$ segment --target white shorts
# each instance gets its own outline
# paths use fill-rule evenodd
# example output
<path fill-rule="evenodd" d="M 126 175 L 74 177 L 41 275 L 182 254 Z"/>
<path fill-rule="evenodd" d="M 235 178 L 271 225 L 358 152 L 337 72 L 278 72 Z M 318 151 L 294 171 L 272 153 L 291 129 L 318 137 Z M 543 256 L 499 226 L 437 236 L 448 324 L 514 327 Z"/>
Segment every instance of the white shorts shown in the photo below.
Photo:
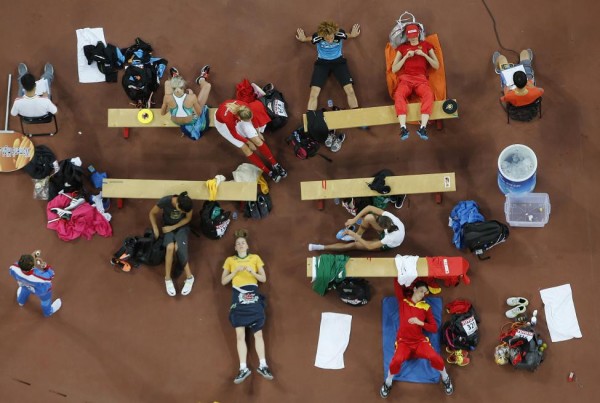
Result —
<path fill-rule="evenodd" d="M 228 128 L 226 124 L 222 123 L 215 119 L 215 127 L 217 130 L 225 139 L 238 148 L 240 148 L 246 143 L 239 140 L 232 135 Z M 239 134 L 248 139 L 258 136 L 257 129 L 255 129 L 251 122 L 239 121 L 236 125 L 236 129 Z"/>

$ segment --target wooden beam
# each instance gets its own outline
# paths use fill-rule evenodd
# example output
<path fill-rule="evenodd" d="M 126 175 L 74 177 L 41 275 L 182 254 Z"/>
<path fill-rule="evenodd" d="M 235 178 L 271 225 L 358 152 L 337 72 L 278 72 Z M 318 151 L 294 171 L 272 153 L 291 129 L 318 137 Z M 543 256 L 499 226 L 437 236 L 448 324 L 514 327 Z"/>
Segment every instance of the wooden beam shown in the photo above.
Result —
<path fill-rule="evenodd" d="M 381 194 L 370 189 L 368 185 L 374 178 L 365 178 L 313 181 L 301 182 L 301 200 L 315 200 L 352 197 L 381 196 Z M 415 175 L 393 176 L 386 177 L 386 183 L 391 189 L 390 195 L 447 192 L 456 191 L 455 175 L 454 172 L 444 173 Z"/>
<path fill-rule="evenodd" d="M 394 258 L 350 258 L 346 264 L 346 275 L 349 277 L 397 277 L 398 273 Z M 420 277 L 428 277 L 429 271 L 426 258 L 420 257 L 417 262 L 417 275 Z M 313 262 L 313 258 L 307 258 L 307 277 L 312 277 Z"/>
<path fill-rule="evenodd" d="M 120 179 L 109 178 L 103 179 L 102 190 L 103 197 L 112 198 L 127 198 L 158 199 L 164 196 L 178 194 L 186 190 L 190 198 L 197 200 L 209 200 L 209 194 L 205 181 L 152 180 L 132 179 Z M 243 182 L 225 181 L 219 185 L 216 199 L 222 201 L 255 201 L 257 198 L 257 184 L 250 182 Z"/>

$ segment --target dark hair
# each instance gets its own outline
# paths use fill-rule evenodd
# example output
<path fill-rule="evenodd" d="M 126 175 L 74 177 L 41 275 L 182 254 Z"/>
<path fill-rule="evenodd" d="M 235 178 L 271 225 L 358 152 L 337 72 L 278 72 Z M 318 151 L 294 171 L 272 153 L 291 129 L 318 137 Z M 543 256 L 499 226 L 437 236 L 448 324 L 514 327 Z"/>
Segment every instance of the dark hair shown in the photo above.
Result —
<path fill-rule="evenodd" d="M 246 229 L 239 229 L 234 232 L 234 239 L 237 240 L 238 238 L 242 238 L 247 239 L 249 233 L 248 232 Z"/>
<path fill-rule="evenodd" d="M 517 88 L 521 89 L 525 87 L 527 83 L 527 77 L 524 71 L 518 71 L 513 74 L 513 81 Z"/>
<path fill-rule="evenodd" d="M 36 81 L 33 75 L 29 73 L 27 73 L 21 77 L 21 83 L 25 91 L 30 91 L 34 89 L 36 85 Z"/>
<path fill-rule="evenodd" d="M 418 288 L 425 287 L 428 289 L 428 285 L 425 281 L 421 280 L 418 280 L 413 283 L 413 287 L 412 288 L 414 289 Z"/>
<path fill-rule="evenodd" d="M 378 224 L 383 228 L 388 230 L 388 232 L 393 232 L 399 229 L 398 228 L 395 224 L 394 226 L 392 219 L 389 217 L 381 215 L 382 216 L 378 216 L 377 221 Z"/>
<path fill-rule="evenodd" d="M 30 254 L 25 254 L 20 257 L 20 258 L 18 262 L 18 266 L 24 271 L 29 271 L 33 268 L 35 264 L 34 257 Z"/>
<path fill-rule="evenodd" d="M 193 203 L 187 192 L 183 192 L 177 196 L 177 202 L 179 209 L 187 213 L 191 211 L 193 208 Z"/>

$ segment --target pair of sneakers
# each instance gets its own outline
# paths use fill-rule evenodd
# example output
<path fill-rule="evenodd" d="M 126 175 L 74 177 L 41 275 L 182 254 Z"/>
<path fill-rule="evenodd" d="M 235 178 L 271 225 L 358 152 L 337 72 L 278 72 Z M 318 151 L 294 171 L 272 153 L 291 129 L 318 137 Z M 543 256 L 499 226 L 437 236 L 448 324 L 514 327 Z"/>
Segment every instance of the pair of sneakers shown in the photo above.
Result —
<path fill-rule="evenodd" d="M 45 76 L 53 77 L 54 75 L 54 68 L 52 64 L 48 63 L 46 63 L 44 67 L 43 74 Z M 28 73 L 28 68 L 26 64 L 24 63 L 19 63 L 18 67 L 17 68 L 19 78 Z"/>
<path fill-rule="evenodd" d="M 330 130 L 332 131 L 329 131 L 327 139 L 325 141 L 325 146 L 330 149 L 333 153 L 340 151 L 343 143 L 346 137 L 345 133 L 341 133 L 337 134 L 335 130 Z"/>
<path fill-rule="evenodd" d="M 448 363 L 453 364 L 460 366 L 467 366 L 470 362 L 470 358 L 468 358 L 468 351 L 460 349 L 456 350 L 451 349 L 450 347 L 446 347 L 446 352 L 449 353 L 447 360 Z"/>
<path fill-rule="evenodd" d="M 446 395 L 452 395 L 454 390 L 453 385 L 450 376 L 448 376 L 445 381 L 442 377 L 441 382 L 444 388 Z M 380 395 L 383 399 L 388 397 L 390 393 L 392 388 L 392 384 L 388 385 L 384 382 L 381 388 L 380 389 Z"/>
<path fill-rule="evenodd" d="M 200 84 L 200 80 L 203 79 L 207 80 L 209 75 L 210 69 L 210 65 L 204 65 L 200 70 L 200 74 L 195 80 L 196 84 Z M 181 76 L 177 68 L 175 67 L 171 67 L 169 71 L 170 73 L 171 78 L 175 77 L 179 77 Z"/>
<path fill-rule="evenodd" d="M 526 298 L 522 297 L 509 297 L 506 301 L 507 305 L 511 306 L 512 308 L 506 311 L 505 314 L 507 318 L 512 319 L 516 318 L 526 312 L 526 308 L 529 302 Z"/>
<path fill-rule="evenodd" d="M 421 126 L 416 132 L 422 140 L 428 140 L 429 138 L 427 132 L 427 130 L 425 126 Z M 400 137 L 402 141 L 407 140 L 410 134 L 408 130 L 405 126 L 401 126 L 400 133 Z"/>
<path fill-rule="evenodd" d="M 239 369 L 238 375 L 234 378 L 234 382 L 235 384 L 239 384 L 243 382 L 244 380 L 250 376 L 251 372 L 250 368 Z M 268 380 L 273 380 L 274 378 L 268 366 L 262 366 L 264 367 L 259 367 L 257 370 L 258 373 Z"/>
<path fill-rule="evenodd" d="M 269 173 L 269 177 L 276 183 L 277 183 L 282 179 L 287 177 L 287 171 L 282 167 L 280 163 L 275 163 L 272 167 L 271 171 Z"/>
<path fill-rule="evenodd" d="M 185 296 L 189 294 L 191 291 L 195 280 L 194 276 L 187 278 L 184 283 L 184 285 L 180 294 Z M 165 280 L 165 284 L 167 293 L 170 296 L 175 296 L 176 294 L 176 290 L 172 279 L 167 279 L 169 280 Z"/>

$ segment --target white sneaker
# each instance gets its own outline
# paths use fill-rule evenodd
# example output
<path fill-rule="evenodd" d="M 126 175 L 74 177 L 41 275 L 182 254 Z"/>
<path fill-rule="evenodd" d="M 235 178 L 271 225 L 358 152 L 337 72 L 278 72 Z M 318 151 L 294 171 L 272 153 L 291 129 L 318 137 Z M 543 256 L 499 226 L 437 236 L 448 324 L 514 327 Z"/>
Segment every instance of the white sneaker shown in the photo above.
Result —
<path fill-rule="evenodd" d="M 522 297 L 509 297 L 506 301 L 507 305 L 515 307 L 513 306 L 517 306 L 520 305 L 527 306 L 528 305 L 528 301 L 526 298 Z"/>
<path fill-rule="evenodd" d="M 525 305 L 518 305 L 510 309 L 505 312 L 506 317 L 510 319 L 513 319 L 526 312 L 526 308 L 527 309 Z"/>
<path fill-rule="evenodd" d="M 335 136 L 335 138 L 330 148 L 332 152 L 337 152 L 341 150 L 342 144 L 344 142 L 346 135 L 343 133 L 338 134 L 340 135 Z"/>
<path fill-rule="evenodd" d="M 51 303 L 52 310 L 53 308 L 52 314 L 56 313 L 61 307 L 62 306 L 62 302 L 60 298 L 53 301 L 52 305 Z"/>
<path fill-rule="evenodd" d="M 172 279 L 168 279 L 170 280 L 165 280 L 165 282 L 166 290 L 169 296 L 175 296 L 176 294 L 176 290 L 173 283 Z"/>
<path fill-rule="evenodd" d="M 334 141 L 336 137 L 335 136 L 335 130 L 331 130 L 328 134 L 328 136 L 324 143 L 327 148 L 331 148 Z"/>
<path fill-rule="evenodd" d="M 184 285 L 181 292 L 182 295 L 187 295 L 191 292 L 194 282 L 195 279 L 193 275 L 192 277 L 186 279 L 184 283 Z"/>

